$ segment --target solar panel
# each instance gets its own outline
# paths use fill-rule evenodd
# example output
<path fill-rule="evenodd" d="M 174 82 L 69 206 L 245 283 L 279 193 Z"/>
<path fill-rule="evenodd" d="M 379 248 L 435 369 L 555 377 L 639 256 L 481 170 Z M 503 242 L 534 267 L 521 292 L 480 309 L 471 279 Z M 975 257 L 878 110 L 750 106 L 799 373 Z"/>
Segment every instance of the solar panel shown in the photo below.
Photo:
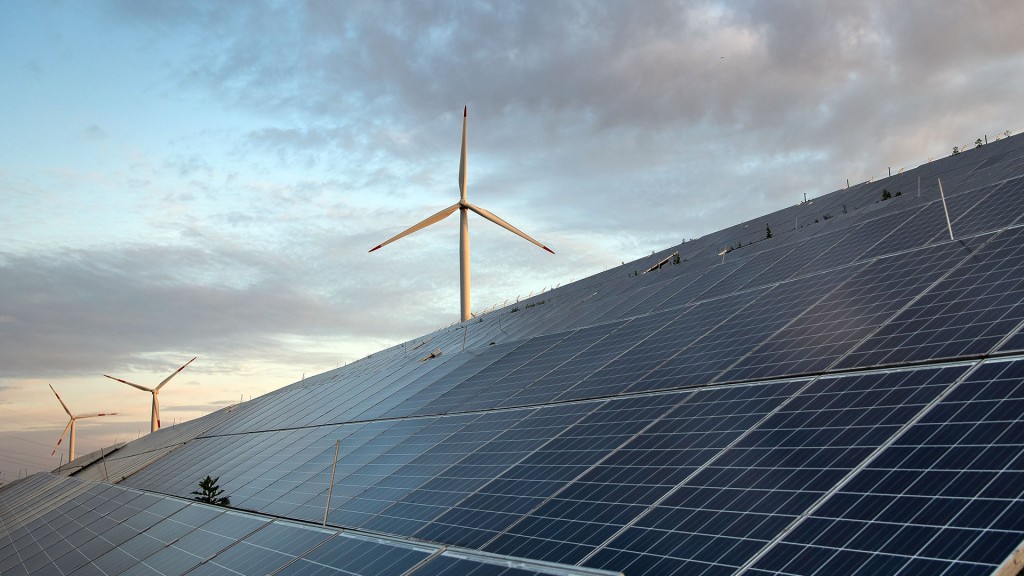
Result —
<path fill-rule="evenodd" d="M 793 272 L 805 262 L 806 252 L 810 250 L 819 250 L 822 244 L 828 244 L 818 237 L 814 243 L 803 239 L 790 244 L 780 244 L 777 248 L 754 253 L 748 256 L 739 250 L 728 253 L 739 266 L 734 272 L 707 288 L 693 299 L 697 301 L 717 298 L 737 292 L 744 287 L 764 286 L 789 277 Z"/>
<path fill-rule="evenodd" d="M 754 563 L 754 574 L 827 574 L 856 565 L 860 572 L 990 574 L 1024 539 L 1024 503 L 1019 496 L 1024 474 L 1024 429 L 1021 420 L 1024 409 L 1024 360 L 985 362 L 913 424 Z"/>
<path fill-rule="evenodd" d="M 652 323 L 649 333 L 635 338 L 636 344 L 631 347 L 622 345 L 620 355 L 603 365 L 577 383 L 573 383 L 558 399 L 569 399 L 604 396 L 622 393 L 635 387 L 635 383 L 694 341 L 711 331 L 738 311 L 743 309 L 762 294 L 763 290 L 756 290 L 724 298 L 707 301 L 674 311 L 678 315 L 674 318 L 657 315 L 647 317 Z M 680 385 L 676 380 L 662 387 L 666 388 Z"/>
<path fill-rule="evenodd" d="M 499 384 L 507 386 L 510 392 L 506 398 L 496 405 L 503 406 L 530 405 L 551 402 L 566 390 L 557 370 L 564 365 L 568 367 L 579 361 L 578 358 L 593 346 L 626 322 L 616 321 L 573 331 L 572 335 L 562 340 L 559 346 L 547 349 L 528 364 L 507 375 Z"/>
<path fill-rule="evenodd" d="M 727 370 L 720 380 L 741 380 L 822 371 L 887 321 L 904 306 L 969 255 L 985 238 L 976 238 L 964 245 L 958 242 L 948 242 L 877 259 L 860 270 L 797 318 Z"/>
<path fill-rule="evenodd" d="M 530 363 L 539 355 L 556 344 L 566 336 L 563 332 L 557 334 L 541 336 L 527 340 L 486 367 L 419 410 L 419 414 L 441 414 L 458 410 L 463 411 L 493 407 L 508 394 L 509 387 L 495 385 L 498 381 L 519 368 Z"/>
<path fill-rule="evenodd" d="M 881 247 L 887 246 L 884 241 L 892 229 L 907 218 L 908 210 L 901 211 L 887 211 L 870 215 L 859 215 L 855 218 L 851 217 L 855 222 L 850 233 L 841 240 L 827 247 L 823 246 L 817 254 L 810 254 L 802 267 L 792 275 L 801 276 L 847 266 L 890 251 Z"/>
<path fill-rule="evenodd" d="M 740 437 L 753 425 L 775 409 L 806 382 L 792 381 L 760 386 L 743 386 L 679 393 L 665 397 L 663 403 L 675 406 L 625 442 L 548 498 L 545 502 L 485 546 L 485 550 L 518 555 L 531 548 L 530 556 L 563 563 L 576 563 L 643 513 Z"/>
<path fill-rule="evenodd" d="M 405 547 L 386 543 L 378 539 L 369 539 L 347 534 L 340 534 L 315 548 L 277 573 L 282 576 L 361 576 L 388 575 L 401 576 L 425 560 L 435 551 L 428 548 Z"/>
<path fill-rule="evenodd" d="M 777 285 L 763 293 L 753 293 L 757 297 L 728 317 L 724 315 L 723 322 L 682 347 L 674 354 L 666 354 L 657 368 L 642 376 L 628 391 L 633 392 L 704 384 L 714 381 L 717 375 L 793 320 L 797 316 L 856 272 L 857 268 L 853 266 L 823 274 L 809 276 Z"/>
<path fill-rule="evenodd" d="M 134 564 L 125 574 L 151 574 L 156 573 L 168 576 L 182 574 L 187 572 L 223 550 L 227 549 L 242 538 L 268 524 L 269 520 L 256 518 L 246 515 L 228 512 L 220 514 L 200 525 L 193 531 L 182 537 L 169 546 L 163 548 L 152 555 Z"/>
<path fill-rule="evenodd" d="M 820 378 L 807 385 L 786 402 L 684 478 L 654 504 L 587 559 L 586 566 L 614 567 L 627 573 L 706 574 L 735 571 L 830 490 L 843 476 L 856 469 L 872 452 L 934 400 L 966 370 L 966 366 Z"/>
<path fill-rule="evenodd" d="M 272 573 L 292 562 L 295 557 L 301 556 L 333 535 L 333 531 L 311 529 L 311 527 L 278 522 L 266 525 L 227 548 L 194 569 L 189 574 L 204 575 L 217 575 L 231 573 L 243 574 Z"/>
<path fill-rule="evenodd" d="M 1024 211 L 1024 177 L 1019 176 L 1010 180 L 1004 181 L 964 192 L 962 196 L 971 196 L 979 199 L 967 210 L 962 210 L 952 204 L 949 212 L 955 237 L 971 236 L 976 234 L 999 229 L 1018 222 Z M 939 232 L 935 239 L 949 238 L 947 234 Z"/>
<path fill-rule="evenodd" d="M 873 335 L 837 363 L 837 367 L 872 366 L 928 359 L 961 357 L 986 353 L 1024 320 L 1024 305 L 1018 289 L 1024 282 L 1024 227 L 1019 227 L 990 237 L 946 277 L 931 287 Z"/>
<path fill-rule="evenodd" d="M 111 574 L 176 576 L 186 574 L 284 574 L 361 575 L 442 573 L 501 574 L 585 576 L 608 576 L 608 573 L 433 545 L 383 538 L 267 518 L 180 499 L 150 495 L 129 489 L 39 475 L 48 482 L 25 483 L 19 491 L 31 505 L 47 497 L 46 484 L 58 486 L 73 494 L 68 510 L 50 510 L 24 537 L 42 542 L 45 546 L 20 546 L 13 562 L 5 558 L 5 574 L 44 574 L 107 575 Z M 118 507 L 111 511 L 137 524 L 134 528 L 122 522 L 104 523 L 107 516 L 97 513 L 97 503 L 114 501 L 129 503 L 127 512 Z M 5 529 L 16 527 L 4 520 Z M 110 529 L 121 526 L 126 533 Z"/>

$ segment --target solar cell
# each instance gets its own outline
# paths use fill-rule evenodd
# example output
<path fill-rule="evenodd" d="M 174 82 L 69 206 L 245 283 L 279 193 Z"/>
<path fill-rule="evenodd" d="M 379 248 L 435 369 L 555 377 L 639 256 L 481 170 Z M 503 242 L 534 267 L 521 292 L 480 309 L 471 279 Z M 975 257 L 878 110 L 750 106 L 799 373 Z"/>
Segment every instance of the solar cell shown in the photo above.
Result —
<path fill-rule="evenodd" d="M 416 533 L 417 537 L 442 540 L 469 546 L 482 544 L 536 506 L 571 480 L 608 455 L 610 451 L 650 423 L 651 418 L 668 410 L 678 399 L 673 397 L 623 400 L 610 405 L 600 402 L 585 402 L 580 409 L 591 410 L 574 424 L 559 429 L 551 439 L 496 476 L 487 479 L 483 486 L 446 511 L 442 510 Z M 548 408 L 536 413 L 535 417 L 544 418 Z"/>
<path fill-rule="evenodd" d="M 471 351 L 468 356 L 472 357 L 472 361 L 468 361 L 451 372 L 432 386 L 419 390 L 416 395 L 401 405 L 398 410 L 393 410 L 391 414 L 415 414 L 438 413 L 434 411 L 425 412 L 424 407 L 435 401 L 441 396 L 456 387 L 468 378 L 474 375 L 514 350 L 524 342 L 517 341 L 513 343 L 502 344 Z"/>
<path fill-rule="evenodd" d="M 670 292 L 666 289 L 665 297 L 658 303 L 642 312 L 648 314 L 669 310 L 683 306 L 697 299 L 712 285 L 729 276 L 744 266 L 746 260 L 735 257 L 731 258 L 726 254 L 725 262 L 719 261 L 712 265 L 691 281 L 689 276 L 683 278 L 678 283 L 676 289 Z"/>
<path fill-rule="evenodd" d="M 528 394 L 534 394 L 541 390 L 549 399 L 566 399 L 566 392 L 604 365 L 613 360 L 634 344 L 646 338 L 676 316 L 678 312 L 658 317 L 645 316 L 615 323 L 607 327 L 604 337 L 594 340 L 593 343 L 532 383 Z M 585 391 L 568 395 L 577 398 L 603 395 L 601 391 Z"/>

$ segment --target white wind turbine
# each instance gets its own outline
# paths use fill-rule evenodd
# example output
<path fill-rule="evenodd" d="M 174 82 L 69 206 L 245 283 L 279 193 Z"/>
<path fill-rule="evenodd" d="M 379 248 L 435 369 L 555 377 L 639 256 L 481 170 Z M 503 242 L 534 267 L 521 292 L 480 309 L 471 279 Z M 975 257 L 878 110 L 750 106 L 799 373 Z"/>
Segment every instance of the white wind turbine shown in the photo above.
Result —
<path fill-rule="evenodd" d="M 156 432 L 160 427 L 160 422 L 159 403 L 158 396 L 160 389 L 192 362 L 197 358 L 194 357 L 172 373 L 154 388 L 150 388 L 108 375 L 104 374 L 105 377 L 112 379 L 144 391 L 150 392 L 152 396 L 151 425 L 151 432 Z"/>
<path fill-rule="evenodd" d="M 461 320 L 466 322 L 470 317 L 470 254 L 467 212 L 471 211 L 527 240 L 541 248 L 553 254 L 554 252 L 539 242 L 492 213 L 468 202 L 466 198 L 466 125 L 468 107 L 464 107 L 464 116 L 459 176 L 459 185 L 461 198 L 458 203 L 435 214 L 382 243 L 369 251 L 372 252 L 405 236 L 442 220 L 456 211 L 460 211 L 461 222 L 460 235 L 460 276 L 461 298 Z"/>
<path fill-rule="evenodd" d="M 55 454 L 68 430 L 70 429 L 69 450 L 69 462 L 75 460 L 75 445 L 76 441 L 75 428 L 76 421 L 80 419 L 113 415 L 118 413 L 105 413 L 82 415 L 74 416 L 52 386 L 53 385 L 49 385 L 51 389 L 67 414 L 69 415 L 70 419 L 50 456 Z"/>

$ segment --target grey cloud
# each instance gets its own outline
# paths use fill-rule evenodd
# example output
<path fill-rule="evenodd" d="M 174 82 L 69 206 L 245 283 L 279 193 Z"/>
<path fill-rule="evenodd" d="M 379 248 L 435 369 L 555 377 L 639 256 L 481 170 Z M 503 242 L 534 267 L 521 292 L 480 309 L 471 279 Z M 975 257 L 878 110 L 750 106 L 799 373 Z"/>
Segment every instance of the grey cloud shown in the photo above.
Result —
<path fill-rule="evenodd" d="M 135 353 L 157 350 L 273 350 L 273 335 L 287 335 L 308 329 L 323 330 L 334 327 L 330 306 L 323 298 L 261 271 L 246 270 L 245 257 L 186 249 L 143 247 L 113 253 L 76 251 L 30 256 L 9 254 L 0 256 L 0 292 L 4 313 L 15 320 L 0 325 L 5 345 L 0 353 L 3 377 L 54 375 L 73 370 L 102 371 L 131 362 Z"/>

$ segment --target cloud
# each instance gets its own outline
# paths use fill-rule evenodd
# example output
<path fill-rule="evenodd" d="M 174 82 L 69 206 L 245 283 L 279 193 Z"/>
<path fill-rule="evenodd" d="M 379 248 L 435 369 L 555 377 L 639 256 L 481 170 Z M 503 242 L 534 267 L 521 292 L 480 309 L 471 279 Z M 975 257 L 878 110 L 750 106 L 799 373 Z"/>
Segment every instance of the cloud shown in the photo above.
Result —
<path fill-rule="evenodd" d="M 0 289 L 6 321 L 0 327 L 6 344 L 0 352 L 0 376 L 39 376 L 72 370 L 101 371 L 126 363 L 140 352 L 173 349 L 232 351 L 272 348 L 272 335 L 336 329 L 329 305 L 322 297 L 251 267 L 253 255 L 152 246 L 142 246 L 114 251 L 68 250 L 42 255 L 0 255 Z"/>

